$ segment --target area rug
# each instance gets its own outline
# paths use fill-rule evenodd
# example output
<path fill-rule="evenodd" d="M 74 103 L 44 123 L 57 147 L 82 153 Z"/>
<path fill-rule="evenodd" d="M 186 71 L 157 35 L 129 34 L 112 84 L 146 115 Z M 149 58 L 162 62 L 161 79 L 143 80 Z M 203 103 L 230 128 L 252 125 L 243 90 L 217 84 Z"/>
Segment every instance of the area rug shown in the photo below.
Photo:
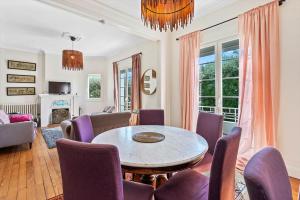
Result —
<path fill-rule="evenodd" d="M 60 127 L 56 128 L 43 128 L 42 130 L 42 134 L 45 141 L 49 149 L 55 148 L 56 146 L 56 141 L 59 139 L 63 138 L 63 133 Z"/>
<path fill-rule="evenodd" d="M 242 172 L 238 171 L 236 173 L 236 179 L 235 196 L 235 200 L 249 200 L 249 198 L 246 186 Z"/>

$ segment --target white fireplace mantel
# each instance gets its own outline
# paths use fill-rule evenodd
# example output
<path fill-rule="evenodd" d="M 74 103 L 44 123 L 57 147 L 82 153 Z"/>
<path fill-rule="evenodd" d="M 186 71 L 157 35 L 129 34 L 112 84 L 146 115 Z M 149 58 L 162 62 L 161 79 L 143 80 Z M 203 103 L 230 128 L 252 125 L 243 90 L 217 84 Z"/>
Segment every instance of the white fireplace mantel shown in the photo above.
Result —
<path fill-rule="evenodd" d="M 79 96 L 75 95 L 61 95 L 43 94 L 39 94 L 38 97 L 39 97 L 39 101 L 41 118 L 41 127 L 46 127 L 50 124 L 52 123 L 52 118 L 51 114 L 53 109 L 68 109 L 70 113 L 70 117 L 78 116 L 79 114 L 79 107 L 77 97 Z"/>

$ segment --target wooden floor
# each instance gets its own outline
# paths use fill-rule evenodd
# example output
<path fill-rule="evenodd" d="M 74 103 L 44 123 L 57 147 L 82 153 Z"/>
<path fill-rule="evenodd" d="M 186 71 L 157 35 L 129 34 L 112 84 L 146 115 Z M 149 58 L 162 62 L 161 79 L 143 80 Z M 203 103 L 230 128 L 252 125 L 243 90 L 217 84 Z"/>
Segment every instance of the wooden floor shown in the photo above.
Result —
<path fill-rule="evenodd" d="M 15 147 L 0 149 L 0 200 L 13 200 L 17 199 L 40 200 L 48 199 L 57 195 L 62 194 L 62 185 L 58 157 L 56 149 L 48 149 L 40 132 L 39 131 L 37 137 L 30 151 L 27 145 Z M 296 179 L 291 179 L 293 190 L 294 200 L 296 200 L 300 181 Z"/>
<path fill-rule="evenodd" d="M 50 198 L 62 193 L 62 184 L 58 156 L 56 149 L 48 149 L 41 134 L 39 132 L 35 141 L 34 142 L 31 150 L 29 150 L 28 145 L 24 145 L 16 147 L 0 149 L 0 200 L 20 199 L 37 200 L 42 200 Z"/>

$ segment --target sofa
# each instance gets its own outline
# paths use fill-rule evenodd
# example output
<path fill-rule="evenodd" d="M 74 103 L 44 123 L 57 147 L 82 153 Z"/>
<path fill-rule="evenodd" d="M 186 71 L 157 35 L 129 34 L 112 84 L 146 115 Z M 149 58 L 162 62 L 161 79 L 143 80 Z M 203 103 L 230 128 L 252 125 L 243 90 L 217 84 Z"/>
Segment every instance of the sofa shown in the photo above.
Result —
<path fill-rule="evenodd" d="M 129 120 L 131 116 L 131 112 L 119 112 L 117 113 L 108 113 L 94 114 L 90 115 L 91 120 L 93 128 L 94 136 L 98 136 L 97 135 L 109 130 L 122 127 L 129 126 Z M 60 124 L 65 138 L 74 140 L 74 135 L 71 121 L 69 120 L 65 120 Z"/>
<path fill-rule="evenodd" d="M 31 148 L 33 142 L 36 136 L 35 129 L 35 122 L 31 121 L 18 122 L 14 123 L 11 123 L 7 114 L 7 117 L 5 112 L 0 110 L 0 148 L 18 145 L 24 144 L 28 143 L 30 148 Z"/>

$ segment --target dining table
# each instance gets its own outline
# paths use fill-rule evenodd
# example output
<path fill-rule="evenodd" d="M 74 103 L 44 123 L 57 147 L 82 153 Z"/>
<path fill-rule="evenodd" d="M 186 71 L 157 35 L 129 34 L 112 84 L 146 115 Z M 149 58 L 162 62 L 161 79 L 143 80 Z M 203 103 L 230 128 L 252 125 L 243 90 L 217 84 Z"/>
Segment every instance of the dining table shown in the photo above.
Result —
<path fill-rule="evenodd" d="M 108 144 L 116 146 L 119 152 L 120 161 L 123 172 L 128 173 L 137 174 L 142 176 L 142 183 L 152 184 L 154 175 L 165 174 L 176 172 L 192 167 L 202 160 L 208 149 L 208 143 L 203 137 L 196 133 L 183 129 L 175 127 L 154 125 L 141 125 L 139 126 L 130 126 L 119 128 L 109 130 L 98 135 L 92 140 L 92 143 L 97 144 Z"/>

